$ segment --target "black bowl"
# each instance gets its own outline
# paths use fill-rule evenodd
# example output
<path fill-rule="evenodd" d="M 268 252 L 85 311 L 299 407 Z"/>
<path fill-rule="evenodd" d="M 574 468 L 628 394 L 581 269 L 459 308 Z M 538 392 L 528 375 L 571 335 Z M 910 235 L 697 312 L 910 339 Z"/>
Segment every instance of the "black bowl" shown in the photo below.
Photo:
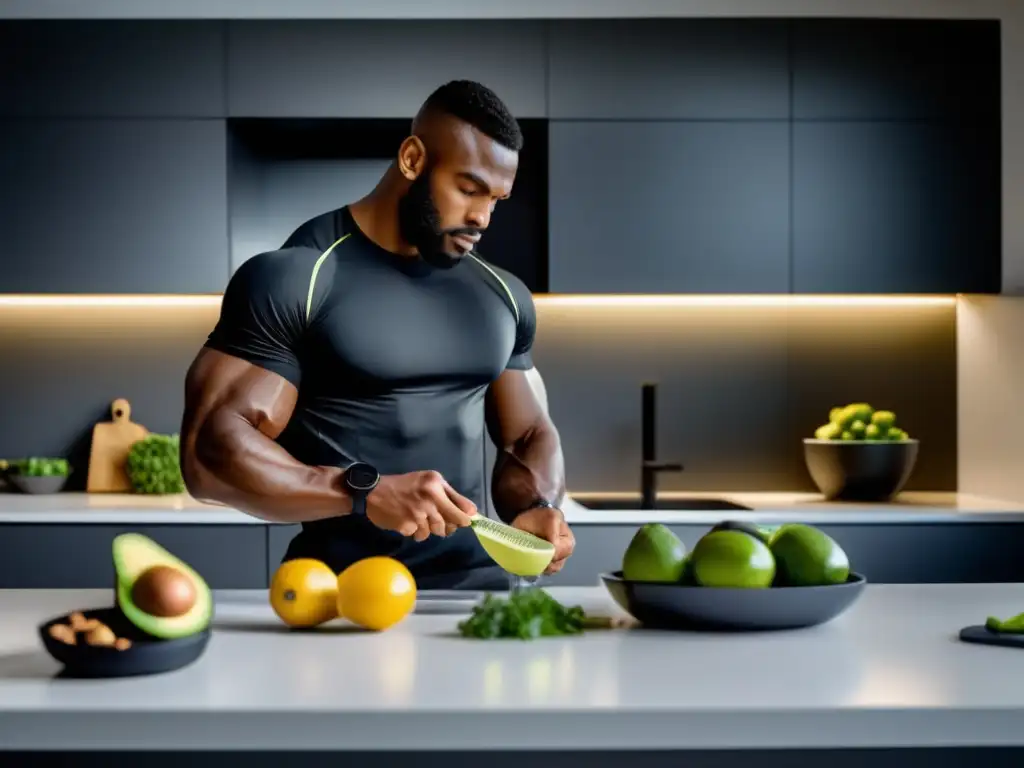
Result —
<path fill-rule="evenodd" d="M 64 667 L 62 677 L 109 678 L 156 674 L 180 669 L 196 661 L 204 652 L 211 636 L 210 628 L 184 638 L 165 640 L 149 636 L 130 623 L 116 607 L 81 610 L 86 619 L 94 618 L 105 624 L 120 638 L 128 638 L 132 646 L 125 650 L 85 644 L 83 634 L 79 632 L 76 645 L 70 645 L 52 637 L 49 633 L 52 626 L 59 623 L 69 623 L 70 613 L 53 618 L 39 626 L 38 631 L 46 651 Z"/>
<path fill-rule="evenodd" d="M 915 466 L 919 450 L 919 441 L 915 439 L 900 441 L 843 441 L 804 439 L 805 463 L 812 479 L 824 496 L 830 500 L 869 501 L 885 501 L 899 493 L 909 478 Z"/>
<path fill-rule="evenodd" d="M 620 571 L 600 575 L 602 581 L 617 604 L 645 627 L 667 629 L 737 631 L 759 631 L 803 628 L 823 624 L 838 616 L 853 604 L 863 591 L 866 581 L 864 576 L 852 572 L 846 583 L 828 586 L 748 588 L 723 588 L 685 585 L 680 583 L 631 581 L 623 579 Z"/>

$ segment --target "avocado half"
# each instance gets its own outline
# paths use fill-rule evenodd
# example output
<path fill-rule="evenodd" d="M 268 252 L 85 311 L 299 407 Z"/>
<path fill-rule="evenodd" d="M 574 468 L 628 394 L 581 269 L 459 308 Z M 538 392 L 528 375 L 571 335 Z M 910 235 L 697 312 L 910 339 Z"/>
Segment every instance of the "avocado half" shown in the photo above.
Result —
<path fill-rule="evenodd" d="M 187 564 L 147 537 L 136 533 L 127 533 L 116 536 L 113 542 L 113 557 L 116 576 L 115 598 L 117 606 L 126 619 L 143 632 L 160 639 L 174 639 L 190 636 L 206 629 L 212 620 L 213 610 L 212 593 L 204 579 Z M 196 597 L 194 603 L 186 612 L 175 616 L 157 616 L 144 611 L 133 601 L 133 589 L 138 578 L 155 566 L 166 566 L 174 569 L 192 581 Z"/>

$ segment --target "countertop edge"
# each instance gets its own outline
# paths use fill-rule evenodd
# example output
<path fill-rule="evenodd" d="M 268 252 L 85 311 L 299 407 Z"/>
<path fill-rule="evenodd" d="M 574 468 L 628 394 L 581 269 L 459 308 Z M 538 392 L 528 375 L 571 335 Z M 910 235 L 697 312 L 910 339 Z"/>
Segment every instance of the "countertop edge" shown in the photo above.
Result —
<path fill-rule="evenodd" d="M 775 492 L 703 492 L 685 495 L 701 498 L 718 498 L 750 507 L 746 510 L 649 510 L 627 509 L 593 510 L 585 507 L 587 494 L 569 498 L 563 508 L 569 525 L 633 526 L 649 522 L 682 525 L 712 525 L 727 518 L 768 525 L 796 521 L 812 524 L 1011 523 L 1024 522 L 1024 503 L 951 492 L 908 492 L 900 496 L 898 501 L 885 503 L 827 503 L 814 494 Z M 125 494 L 103 495 L 71 492 L 49 495 L 31 496 L 0 492 L 0 524 L 217 525 L 277 525 L 232 508 L 201 503 L 187 496 L 147 497 Z M 677 494 L 664 494 L 668 499 Z"/>
<path fill-rule="evenodd" d="M 506 709 L 437 712 L 380 710 L 372 712 L 274 711 L 114 711 L 4 710 L 0 719 L 0 741 L 9 749 L 206 749 L 376 750 L 383 751 L 461 749 L 497 750 L 506 749 L 686 749 L 1024 746 L 1020 710 L 907 707 L 903 708 L 759 711 L 729 708 L 716 711 L 624 711 L 618 708 L 590 711 L 543 709 L 510 711 Z"/>

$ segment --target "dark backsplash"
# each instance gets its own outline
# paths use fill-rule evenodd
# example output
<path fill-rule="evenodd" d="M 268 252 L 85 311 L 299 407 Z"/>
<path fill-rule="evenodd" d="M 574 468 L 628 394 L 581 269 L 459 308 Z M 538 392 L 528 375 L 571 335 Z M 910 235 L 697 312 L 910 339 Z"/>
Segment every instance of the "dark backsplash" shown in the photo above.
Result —
<path fill-rule="evenodd" d="M 562 434 L 571 491 L 627 491 L 637 488 L 640 451 L 640 384 L 647 380 L 658 381 L 658 456 L 684 463 L 686 472 L 661 478 L 664 489 L 813 490 L 803 467 L 800 440 L 826 419 L 830 406 L 858 399 L 894 410 L 910 434 L 922 440 L 921 457 L 909 489 L 956 490 L 956 313 L 954 305 L 888 306 L 846 305 L 840 300 L 829 306 L 671 305 L 612 306 L 598 303 L 575 306 L 540 300 L 536 361 L 547 386 L 551 412 Z M 109 416 L 110 401 L 125 396 L 132 403 L 133 419 L 154 431 L 178 431 L 186 368 L 216 320 L 215 305 L 135 307 L 0 307 L 0 352 L 5 374 L 0 380 L 0 457 L 53 454 L 69 456 L 78 470 L 68 489 L 83 488 L 92 424 Z"/>

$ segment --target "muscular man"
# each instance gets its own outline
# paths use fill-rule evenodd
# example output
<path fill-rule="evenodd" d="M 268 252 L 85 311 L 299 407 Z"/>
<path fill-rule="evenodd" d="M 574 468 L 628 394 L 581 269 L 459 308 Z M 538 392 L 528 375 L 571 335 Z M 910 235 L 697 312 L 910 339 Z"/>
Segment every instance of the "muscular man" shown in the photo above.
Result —
<path fill-rule="evenodd" d="M 500 518 L 555 543 L 554 573 L 571 553 L 575 542 L 559 508 L 564 495 L 563 462 L 558 433 L 528 382 L 536 318 L 531 293 L 517 277 L 488 263 L 474 250 L 498 202 L 510 196 L 523 140 L 517 122 L 493 92 L 474 81 L 454 81 L 439 88 L 424 102 L 388 171 L 368 196 L 303 223 L 278 250 L 253 256 L 236 271 L 225 292 L 219 321 L 188 372 L 181 442 L 183 471 L 189 491 L 197 498 L 226 504 L 268 521 L 303 524 L 284 558 L 314 557 L 338 571 L 371 554 L 396 557 L 411 569 L 420 588 L 504 588 L 508 582 L 466 526 L 485 502 L 484 431 L 500 449 L 492 478 L 492 499 Z"/>

